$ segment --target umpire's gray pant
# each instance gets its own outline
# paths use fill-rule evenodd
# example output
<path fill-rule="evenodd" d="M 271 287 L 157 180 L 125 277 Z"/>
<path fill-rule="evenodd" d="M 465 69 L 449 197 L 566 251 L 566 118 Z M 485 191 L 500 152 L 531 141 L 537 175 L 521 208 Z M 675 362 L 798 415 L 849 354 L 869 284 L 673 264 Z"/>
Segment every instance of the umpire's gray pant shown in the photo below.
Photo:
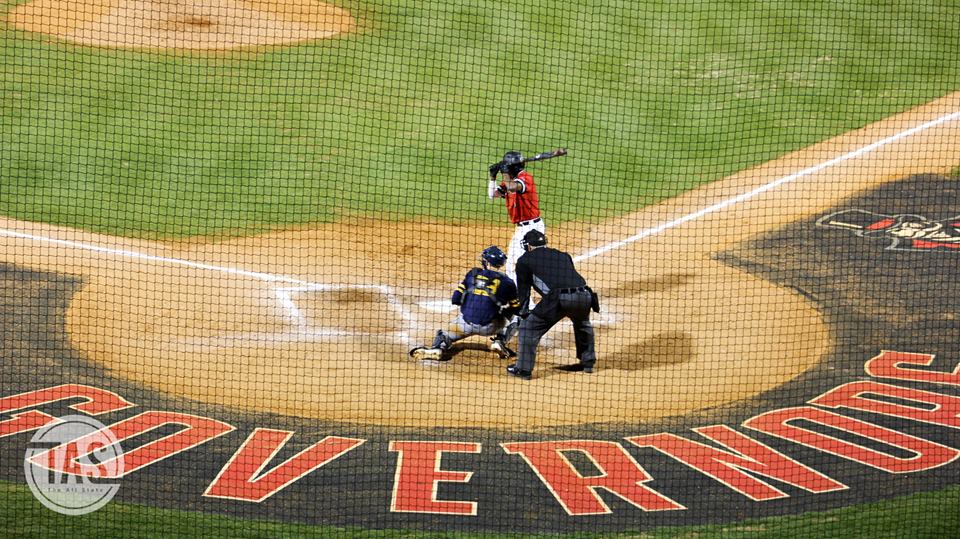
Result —
<path fill-rule="evenodd" d="M 596 361 L 594 330 L 589 320 L 592 302 L 592 293 L 585 290 L 576 292 L 561 294 L 557 293 L 555 298 L 548 295 L 529 316 L 520 323 L 518 359 L 516 365 L 519 370 L 532 372 L 535 364 L 537 348 L 542 337 L 557 323 L 564 318 L 570 318 L 573 324 L 577 358 L 584 367 L 593 367 Z"/>

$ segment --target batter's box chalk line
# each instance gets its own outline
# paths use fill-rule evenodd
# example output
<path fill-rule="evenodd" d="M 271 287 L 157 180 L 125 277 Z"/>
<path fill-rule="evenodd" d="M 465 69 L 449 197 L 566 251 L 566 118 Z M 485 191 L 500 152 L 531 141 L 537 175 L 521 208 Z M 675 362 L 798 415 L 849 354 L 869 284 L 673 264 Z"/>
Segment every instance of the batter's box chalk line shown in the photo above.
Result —
<path fill-rule="evenodd" d="M 457 312 L 457 307 L 448 301 L 442 300 L 419 301 L 418 305 L 425 310 L 435 312 L 448 313 L 453 315 Z M 596 326 L 608 326 L 613 325 L 617 322 L 618 318 L 615 313 L 605 310 L 600 313 L 591 315 L 591 323 Z"/>
<path fill-rule="evenodd" d="M 388 285 L 372 284 L 350 284 L 308 283 L 301 286 L 273 288 L 273 292 L 284 315 L 291 325 L 291 329 L 280 332 L 253 332 L 237 333 L 197 339 L 189 339 L 184 343 L 194 345 L 229 347 L 254 342 L 272 343 L 295 342 L 308 342 L 365 337 L 394 337 L 408 342 L 412 340 L 411 332 L 417 328 L 417 320 L 405 307 L 395 290 Z M 298 304 L 297 299 L 306 294 L 318 292 L 351 291 L 372 291 L 380 294 L 384 302 L 403 322 L 402 329 L 394 332 L 350 330 L 325 325 L 308 316 Z"/>

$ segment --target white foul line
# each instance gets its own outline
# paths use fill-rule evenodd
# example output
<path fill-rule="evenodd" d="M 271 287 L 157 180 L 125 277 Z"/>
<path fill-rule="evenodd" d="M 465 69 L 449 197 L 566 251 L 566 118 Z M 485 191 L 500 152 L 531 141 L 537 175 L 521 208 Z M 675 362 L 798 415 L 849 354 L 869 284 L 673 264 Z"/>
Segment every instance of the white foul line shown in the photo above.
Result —
<path fill-rule="evenodd" d="M 749 199 L 772 189 L 843 162 L 863 155 L 883 146 L 940 124 L 960 118 L 960 110 L 898 133 L 853 151 L 778 179 L 750 191 L 722 201 L 674 220 L 641 231 L 627 238 L 613 242 L 577 256 L 574 261 L 586 260 L 619 248 L 639 240 L 662 232 L 669 229 Z"/>
<path fill-rule="evenodd" d="M 129 258 L 139 259 L 184 266 L 193 268 L 246 276 L 269 282 L 280 282 L 321 288 L 326 285 L 296 279 L 285 276 L 214 265 L 173 258 L 157 256 L 134 251 L 111 248 L 85 243 L 28 234 L 0 228 L 0 236 L 6 236 L 59 245 L 95 252 L 99 252 Z"/>

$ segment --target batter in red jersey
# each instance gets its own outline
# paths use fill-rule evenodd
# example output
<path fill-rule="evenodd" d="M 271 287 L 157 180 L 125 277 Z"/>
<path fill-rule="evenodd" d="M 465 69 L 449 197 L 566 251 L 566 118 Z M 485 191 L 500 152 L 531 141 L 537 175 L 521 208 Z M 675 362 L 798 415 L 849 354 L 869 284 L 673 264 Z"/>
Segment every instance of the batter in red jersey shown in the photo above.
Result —
<path fill-rule="evenodd" d="M 508 248 L 505 270 L 510 279 L 516 280 L 516 262 L 525 251 L 522 245 L 523 236 L 532 229 L 545 233 L 545 226 L 540 214 L 538 196 L 533 176 L 524 167 L 524 157 L 519 151 L 508 151 L 501 162 L 490 167 L 490 179 L 488 187 L 488 194 L 491 199 L 504 198 L 508 215 L 516 230 Z M 497 185 L 496 179 L 498 172 L 503 174 L 503 180 Z"/>

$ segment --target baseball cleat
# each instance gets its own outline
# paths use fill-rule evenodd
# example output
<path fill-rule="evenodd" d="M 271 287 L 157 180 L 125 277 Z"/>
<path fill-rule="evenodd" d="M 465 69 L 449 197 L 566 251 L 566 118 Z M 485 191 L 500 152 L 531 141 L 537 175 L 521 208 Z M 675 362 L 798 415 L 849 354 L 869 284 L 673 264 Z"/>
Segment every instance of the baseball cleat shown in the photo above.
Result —
<path fill-rule="evenodd" d="M 507 373 L 512 376 L 520 378 L 524 380 L 531 380 L 533 374 L 529 371 L 521 370 L 517 368 L 515 364 L 510 364 L 506 369 Z"/>
<path fill-rule="evenodd" d="M 421 361 L 427 360 L 430 361 L 443 361 L 444 359 L 441 348 L 432 348 L 419 347 L 412 349 L 408 354 L 416 360 Z"/>
<path fill-rule="evenodd" d="M 509 358 L 516 357 L 516 352 L 511 349 L 498 339 L 491 339 L 491 342 L 489 346 L 489 349 L 494 352 L 497 353 L 500 359 L 505 359 Z"/>
<path fill-rule="evenodd" d="M 586 366 L 580 363 L 574 363 L 576 364 L 571 364 L 554 367 L 558 370 L 569 372 L 576 372 L 593 373 L 593 366 Z"/>

